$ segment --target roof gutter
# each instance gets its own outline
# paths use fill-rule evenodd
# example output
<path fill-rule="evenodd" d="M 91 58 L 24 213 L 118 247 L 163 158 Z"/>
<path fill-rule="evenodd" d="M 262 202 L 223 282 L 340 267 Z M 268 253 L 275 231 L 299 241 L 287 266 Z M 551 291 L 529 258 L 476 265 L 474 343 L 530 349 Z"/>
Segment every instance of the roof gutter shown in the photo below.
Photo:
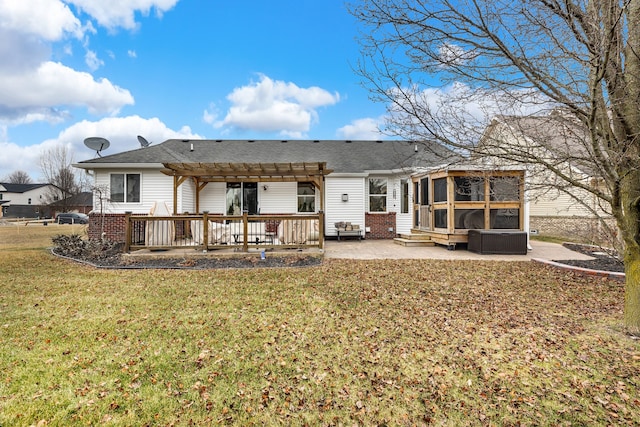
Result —
<path fill-rule="evenodd" d="M 71 166 L 78 168 L 87 170 L 108 169 L 155 169 L 159 170 L 164 167 L 162 163 L 76 163 Z"/>

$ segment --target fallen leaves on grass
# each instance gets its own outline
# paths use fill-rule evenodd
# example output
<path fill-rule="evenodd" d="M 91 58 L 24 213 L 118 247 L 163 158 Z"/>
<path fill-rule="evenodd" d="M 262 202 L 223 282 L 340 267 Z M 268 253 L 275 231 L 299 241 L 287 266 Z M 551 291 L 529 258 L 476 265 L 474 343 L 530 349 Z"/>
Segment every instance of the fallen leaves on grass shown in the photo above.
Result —
<path fill-rule="evenodd" d="M 82 266 L 71 266 L 41 254 L 36 262 L 47 272 L 45 281 L 9 256 L 4 267 L 12 269 L 13 281 L 2 283 L 2 295 L 9 296 L 0 307 L 2 329 L 0 359 L 2 412 L 0 424 L 34 424 L 43 419 L 52 424 L 97 424 L 101 422 L 174 425 L 203 424 L 419 425 L 424 424 L 463 425 L 596 425 L 640 423 L 640 345 L 616 330 L 622 312 L 623 288 L 619 283 L 597 278 L 585 278 L 526 262 L 392 260 L 374 261 L 329 260 L 318 266 L 300 269 L 90 271 Z"/>

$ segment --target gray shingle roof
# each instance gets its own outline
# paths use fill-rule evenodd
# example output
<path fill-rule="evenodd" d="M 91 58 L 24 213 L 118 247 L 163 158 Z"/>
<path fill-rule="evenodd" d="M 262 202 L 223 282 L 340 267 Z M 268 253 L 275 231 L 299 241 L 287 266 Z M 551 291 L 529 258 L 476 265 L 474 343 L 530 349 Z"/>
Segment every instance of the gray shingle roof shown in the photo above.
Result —
<path fill-rule="evenodd" d="M 454 157 L 453 153 L 440 145 L 388 140 L 384 141 L 304 140 L 190 140 L 170 139 L 160 144 L 134 150 L 83 161 L 76 165 L 89 170 L 94 166 L 103 165 L 159 163 L 277 163 L 326 162 L 328 168 L 337 173 L 357 173 L 376 170 L 393 170 L 407 168 L 437 166 L 449 161 Z"/>
<path fill-rule="evenodd" d="M 0 183 L 0 186 L 5 188 L 7 193 L 24 193 L 31 190 L 43 187 L 49 185 L 45 183 L 33 184 L 22 184 L 4 183 Z"/>
<path fill-rule="evenodd" d="M 592 176 L 596 176 L 599 172 L 594 167 L 596 157 L 593 153 L 588 129 L 574 117 L 561 111 L 554 111 L 547 115 L 541 116 L 499 116 L 498 121 L 508 126 L 512 135 L 516 137 L 515 142 L 517 149 L 521 147 L 534 148 L 543 148 L 548 154 L 549 158 L 545 159 L 545 153 L 537 153 L 538 156 L 552 163 L 561 160 Z M 503 140 L 497 143 L 503 144 Z"/>

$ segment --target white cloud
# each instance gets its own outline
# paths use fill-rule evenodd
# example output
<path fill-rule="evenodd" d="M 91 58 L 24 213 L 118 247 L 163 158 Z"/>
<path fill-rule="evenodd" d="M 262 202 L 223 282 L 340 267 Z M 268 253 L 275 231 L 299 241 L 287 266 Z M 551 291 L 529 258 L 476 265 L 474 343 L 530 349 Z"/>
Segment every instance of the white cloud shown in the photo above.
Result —
<path fill-rule="evenodd" d="M 62 63 L 50 61 L 53 43 L 59 43 L 63 55 L 71 57 L 74 51 L 73 42 L 80 44 L 84 49 L 85 55 L 84 59 L 89 71 L 94 71 L 105 64 L 95 51 L 89 49 L 89 36 L 97 32 L 91 20 L 110 29 L 121 27 L 128 29 L 136 28 L 135 13 L 149 14 L 153 8 L 158 16 L 173 7 L 179 0 L 113 0 L 109 1 L 83 0 L 0 0 L 0 92 L 0 122 L 6 125 L 22 124 L 38 121 L 58 122 L 70 116 L 65 110 L 73 107 L 86 108 L 93 114 L 117 114 L 123 106 L 134 104 L 134 99 L 130 92 L 117 86 L 106 79 L 95 79 L 91 74 L 74 69 Z M 89 15 L 89 19 L 82 23 L 79 13 L 79 9 Z M 129 55 L 135 57 L 135 52 L 130 51 Z"/>
<path fill-rule="evenodd" d="M 381 139 L 384 135 L 379 131 L 383 124 L 383 119 L 379 118 L 378 119 L 370 118 L 362 118 L 354 120 L 349 124 L 338 129 L 337 133 L 340 139 L 355 140 L 376 140 Z"/>
<path fill-rule="evenodd" d="M 128 50 L 127 53 L 130 58 L 137 58 L 137 54 L 135 50 Z"/>
<path fill-rule="evenodd" d="M 502 91 L 489 91 L 482 88 L 475 88 L 460 82 L 455 82 L 442 88 L 416 89 L 406 89 L 402 91 L 395 91 L 397 95 L 396 102 L 401 104 L 407 101 L 402 99 L 409 93 L 412 98 L 412 103 L 429 112 L 435 117 L 444 117 L 453 115 L 457 118 L 465 118 L 471 125 L 476 123 L 485 125 L 494 117 L 499 114 L 510 115 L 525 115 L 538 113 L 543 110 L 551 108 L 552 105 L 544 95 L 532 89 L 515 90 L 508 88 Z M 401 116 L 405 114 L 403 109 L 392 103 L 388 109 L 394 114 Z M 444 119 L 442 123 L 448 123 Z"/>
<path fill-rule="evenodd" d="M 104 62 L 98 58 L 96 53 L 95 51 L 87 50 L 87 51 L 85 55 L 85 61 L 90 70 L 94 71 L 104 65 Z"/>
<path fill-rule="evenodd" d="M 97 154 L 83 145 L 84 139 L 91 136 L 99 136 L 107 138 L 111 143 L 109 148 L 101 154 L 105 155 L 112 154 L 141 147 L 136 137 L 141 134 L 152 143 L 156 144 L 171 138 L 203 139 L 203 136 L 193 133 L 189 126 L 184 126 L 178 130 L 173 130 L 157 118 L 146 119 L 135 115 L 121 118 L 110 117 L 96 121 L 86 121 L 79 122 L 62 131 L 56 138 L 46 140 L 39 144 L 23 147 L 8 141 L 6 135 L 6 127 L 0 126 L 0 150 L 3 154 L 0 158 L 0 178 L 16 170 L 24 170 L 36 181 L 41 175 L 38 165 L 38 160 L 42 152 L 47 149 L 62 144 L 66 146 L 73 155 L 74 162 L 94 158 Z"/>
<path fill-rule="evenodd" d="M 59 63 L 51 62 L 45 62 L 37 69 L 30 73 L 0 75 L 0 99 L 5 106 L 0 105 L 0 117 L 7 119 L 13 119 L 12 115 L 22 115 L 62 105 L 85 106 L 93 113 L 105 113 L 116 114 L 122 106 L 133 104 L 134 100 L 130 92 L 112 84 L 109 80 L 103 79 L 96 81 L 90 74 L 76 71 Z"/>
<path fill-rule="evenodd" d="M 214 103 L 210 103 L 209 109 L 205 110 L 203 114 L 203 121 L 208 124 L 212 125 L 216 125 L 217 121 L 218 121 L 219 113 L 218 109 Z"/>
<path fill-rule="evenodd" d="M 216 128 L 230 127 L 234 128 L 264 132 L 277 132 L 290 137 L 301 137 L 318 119 L 317 108 L 335 104 L 340 100 L 339 94 L 330 92 L 318 87 L 301 88 L 291 82 L 275 81 L 262 74 L 259 81 L 235 89 L 226 97 L 232 104 L 223 120 L 215 122 L 217 113 L 205 112 L 205 121 L 213 123 Z"/>
<path fill-rule="evenodd" d="M 47 41 L 59 41 L 69 33 L 77 38 L 82 38 L 83 31 L 81 23 L 68 6 L 59 0 L 0 0 L 0 27 L 6 30 L 23 34 L 30 34 Z"/>
<path fill-rule="evenodd" d="M 174 7 L 178 0 L 112 0 L 108 1 L 88 0 L 67 0 L 67 2 L 78 7 L 97 21 L 100 25 L 109 29 L 114 29 L 120 27 L 129 30 L 136 29 L 135 13 L 140 12 L 144 15 L 148 15 L 152 9 L 155 9 L 156 15 L 160 16 Z"/>
<path fill-rule="evenodd" d="M 439 58 L 443 65 L 445 64 L 454 66 L 459 65 L 474 59 L 477 55 L 472 51 L 465 51 L 461 46 L 453 44 L 447 43 L 443 43 L 439 48 Z"/>
<path fill-rule="evenodd" d="M 98 121 L 81 121 L 62 131 L 54 141 L 58 143 L 71 143 L 77 155 L 76 160 L 85 160 L 94 157 L 96 153 L 84 147 L 84 139 L 93 136 L 99 136 L 108 139 L 111 144 L 109 149 L 101 154 L 106 155 L 134 149 L 141 148 L 136 135 L 141 135 L 151 142 L 156 144 L 171 138 L 203 139 L 198 135 L 193 133 L 189 127 L 185 126 L 178 130 L 169 129 L 159 118 L 146 119 L 136 115 L 121 118 L 111 117 L 102 119 Z"/>

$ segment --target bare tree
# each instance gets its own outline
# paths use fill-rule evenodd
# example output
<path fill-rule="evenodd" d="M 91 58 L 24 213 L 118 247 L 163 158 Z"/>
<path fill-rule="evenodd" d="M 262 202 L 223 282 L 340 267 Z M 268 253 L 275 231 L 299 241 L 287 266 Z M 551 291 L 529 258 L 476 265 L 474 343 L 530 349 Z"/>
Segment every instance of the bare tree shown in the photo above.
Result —
<path fill-rule="evenodd" d="M 56 203 L 58 211 L 66 212 L 70 207 L 67 202 L 70 197 L 78 194 L 81 190 L 81 186 L 72 166 L 73 158 L 65 145 L 58 145 L 43 152 L 39 159 L 39 163 L 41 171 L 46 181 L 54 186 L 46 197 L 46 203 Z"/>
<path fill-rule="evenodd" d="M 624 321 L 629 333 L 640 334 L 640 30 L 640 0 L 369 0 L 351 5 L 350 10 L 363 26 L 361 38 L 362 58 L 356 68 L 370 91 L 372 98 L 388 105 L 387 132 L 410 139 L 439 142 L 466 154 L 499 156 L 506 161 L 525 163 L 535 171 L 552 175 L 549 185 L 570 193 L 577 188 L 597 199 L 595 213 L 602 211 L 614 216 L 622 240 L 626 275 L 625 309 Z M 521 122 L 508 126 L 513 138 L 505 137 L 504 131 L 486 132 L 490 118 L 526 117 L 551 118 L 561 122 L 560 140 L 550 141 L 549 134 L 525 135 L 525 130 L 544 128 L 544 122 L 533 125 Z M 592 180 L 573 172 L 579 169 L 590 173 Z M 566 113 L 552 115 L 551 110 Z"/>
<path fill-rule="evenodd" d="M 5 179 L 7 183 L 16 184 L 28 184 L 32 183 L 32 180 L 28 173 L 24 171 L 20 170 L 16 170 L 7 176 Z"/>

